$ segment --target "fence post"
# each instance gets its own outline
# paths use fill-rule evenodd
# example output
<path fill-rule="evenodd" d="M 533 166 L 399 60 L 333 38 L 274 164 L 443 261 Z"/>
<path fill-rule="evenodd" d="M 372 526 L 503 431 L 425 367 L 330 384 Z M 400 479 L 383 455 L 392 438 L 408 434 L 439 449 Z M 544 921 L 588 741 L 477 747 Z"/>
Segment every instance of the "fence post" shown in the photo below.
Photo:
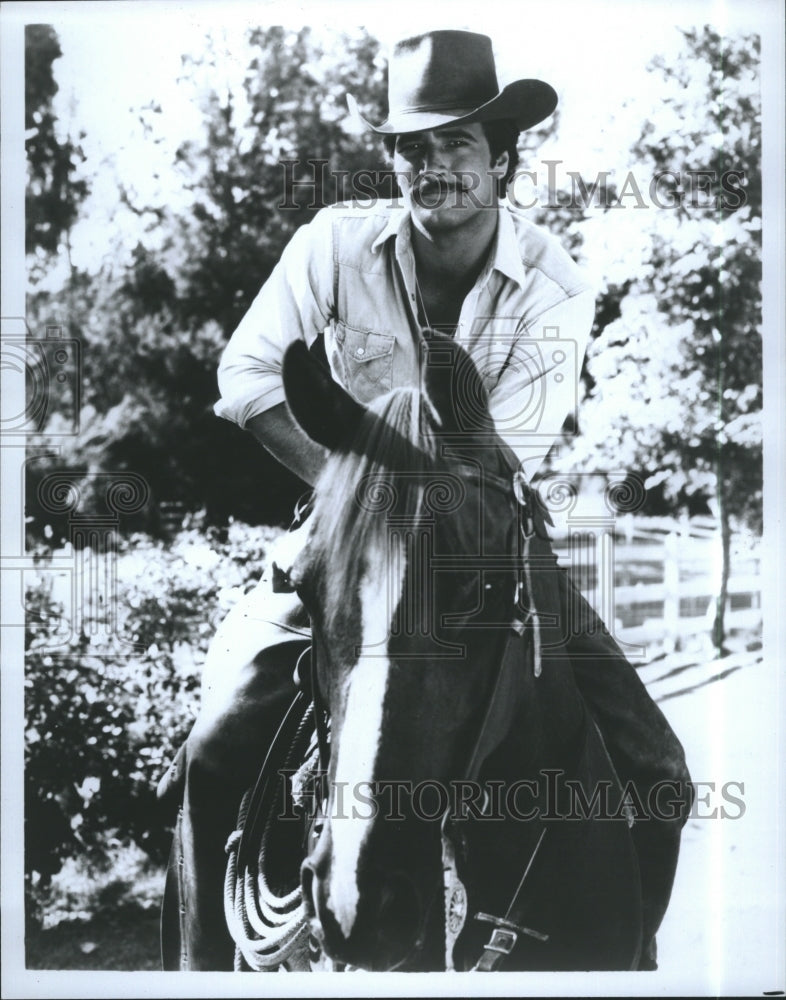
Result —
<path fill-rule="evenodd" d="M 671 531 L 664 540 L 664 602 L 663 607 L 664 641 L 666 651 L 671 652 L 678 648 L 680 643 L 679 636 L 680 603 L 679 586 L 679 534 Z"/>

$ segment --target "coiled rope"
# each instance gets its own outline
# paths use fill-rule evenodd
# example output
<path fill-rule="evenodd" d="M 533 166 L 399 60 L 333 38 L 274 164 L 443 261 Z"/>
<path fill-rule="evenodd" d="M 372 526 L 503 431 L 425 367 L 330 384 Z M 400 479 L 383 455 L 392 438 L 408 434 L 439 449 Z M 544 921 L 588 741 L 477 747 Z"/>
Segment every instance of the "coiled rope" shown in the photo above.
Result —
<path fill-rule="evenodd" d="M 228 857 L 225 880 L 224 907 L 227 926 L 236 946 L 235 970 L 274 970 L 286 965 L 298 951 L 304 955 L 307 947 L 308 930 L 300 888 L 300 864 L 305 854 L 307 804 L 293 795 L 293 773 L 318 766 L 313 703 L 301 690 L 294 699 L 272 743 L 255 786 L 244 794 L 239 810 L 237 827 L 228 840 L 226 847 Z"/>

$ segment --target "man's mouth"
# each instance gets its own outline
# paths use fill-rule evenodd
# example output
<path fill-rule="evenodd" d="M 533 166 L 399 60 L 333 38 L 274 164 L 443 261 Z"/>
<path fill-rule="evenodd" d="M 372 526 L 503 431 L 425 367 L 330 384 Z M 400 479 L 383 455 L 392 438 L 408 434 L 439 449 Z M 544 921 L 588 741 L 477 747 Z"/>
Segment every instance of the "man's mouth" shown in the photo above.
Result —
<path fill-rule="evenodd" d="M 413 194 L 425 203 L 423 207 L 433 207 L 444 202 L 448 195 L 454 194 L 458 191 L 463 191 L 463 186 L 454 180 L 438 177 L 428 177 L 414 183 Z"/>

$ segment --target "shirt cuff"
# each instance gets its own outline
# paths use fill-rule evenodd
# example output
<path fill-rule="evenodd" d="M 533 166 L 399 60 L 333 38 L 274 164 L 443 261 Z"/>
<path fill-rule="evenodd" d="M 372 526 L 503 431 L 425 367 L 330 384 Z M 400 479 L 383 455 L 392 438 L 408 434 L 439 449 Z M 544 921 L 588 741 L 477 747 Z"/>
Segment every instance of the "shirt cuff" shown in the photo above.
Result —
<path fill-rule="evenodd" d="M 214 404 L 214 413 L 219 417 L 235 423 L 244 429 L 252 418 L 286 401 L 283 386 L 264 390 L 257 389 L 235 399 L 223 397 Z"/>

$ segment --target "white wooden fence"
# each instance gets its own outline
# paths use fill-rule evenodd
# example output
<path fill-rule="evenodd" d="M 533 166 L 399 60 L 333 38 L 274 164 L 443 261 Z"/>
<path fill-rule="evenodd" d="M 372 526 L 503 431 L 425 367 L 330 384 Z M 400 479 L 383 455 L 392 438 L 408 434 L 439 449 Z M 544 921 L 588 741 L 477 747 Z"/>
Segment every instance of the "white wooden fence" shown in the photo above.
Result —
<path fill-rule="evenodd" d="M 560 563 L 570 569 L 579 587 L 626 651 L 644 662 L 658 654 L 692 646 L 712 652 L 711 632 L 720 586 L 722 566 L 721 540 L 717 523 L 709 518 L 684 519 L 639 517 L 628 513 L 606 521 L 580 517 L 559 526 L 553 538 Z M 753 537 L 734 536 L 732 540 L 731 565 L 725 620 L 727 634 L 755 633 L 761 629 L 760 541 Z"/>
<path fill-rule="evenodd" d="M 721 546 L 717 525 L 709 519 L 675 520 L 626 516 L 573 518 L 557 526 L 553 534 L 558 561 L 570 570 L 578 585 L 633 662 L 646 663 L 659 654 L 691 649 L 712 658 L 711 631 L 721 576 Z M 69 547 L 55 553 L 50 563 L 36 571 L 50 577 L 52 598 L 65 606 L 63 642 L 67 641 L 69 629 L 75 634 L 82 632 L 98 641 L 116 634 L 117 556 L 105 546 L 77 551 Z M 745 634 L 747 641 L 761 629 L 760 545 L 758 539 L 738 537 L 733 539 L 725 625 L 730 636 Z"/>

